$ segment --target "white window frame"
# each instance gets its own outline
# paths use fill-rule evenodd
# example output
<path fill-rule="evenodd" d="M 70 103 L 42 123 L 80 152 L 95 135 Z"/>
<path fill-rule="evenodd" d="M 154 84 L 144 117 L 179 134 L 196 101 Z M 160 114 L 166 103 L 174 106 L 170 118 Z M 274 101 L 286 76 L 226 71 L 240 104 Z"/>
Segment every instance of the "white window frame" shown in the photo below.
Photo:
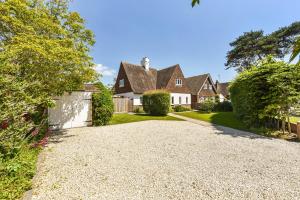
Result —
<path fill-rule="evenodd" d="M 171 104 L 174 105 L 174 96 L 172 96 L 171 99 Z"/>
<path fill-rule="evenodd" d="M 177 86 L 182 86 L 182 79 L 176 79 L 175 84 Z"/>
<path fill-rule="evenodd" d="M 120 87 L 125 87 L 125 81 L 126 80 L 123 79 L 119 80 L 119 87 L 122 88 Z"/>
<path fill-rule="evenodd" d="M 183 104 L 182 103 L 182 98 L 183 97 L 179 96 L 179 105 Z"/>

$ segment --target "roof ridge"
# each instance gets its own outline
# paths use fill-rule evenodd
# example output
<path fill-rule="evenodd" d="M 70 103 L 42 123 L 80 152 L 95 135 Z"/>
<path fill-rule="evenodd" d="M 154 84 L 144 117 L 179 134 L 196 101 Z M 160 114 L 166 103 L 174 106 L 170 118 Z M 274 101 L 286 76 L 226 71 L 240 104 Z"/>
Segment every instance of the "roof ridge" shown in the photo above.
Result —
<path fill-rule="evenodd" d="M 211 73 L 206 73 L 204 74 L 198 75 L 190 77 L 185 78 L 187 79 L 192 78 L 195 78 L 203 76 L 209 76 L 210 74 Z"/>

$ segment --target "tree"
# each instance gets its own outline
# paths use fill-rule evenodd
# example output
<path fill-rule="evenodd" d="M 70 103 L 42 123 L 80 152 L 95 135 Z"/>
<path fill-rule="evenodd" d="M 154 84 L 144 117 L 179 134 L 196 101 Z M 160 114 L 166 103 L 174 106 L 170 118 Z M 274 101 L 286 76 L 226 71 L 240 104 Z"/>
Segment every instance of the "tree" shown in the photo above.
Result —
<path fill-rule="evenodd" d="M 252 31 L 244 33 L 229 45 L 234 48 L 227 53 L 227 62 L 225 65 L 229 68 L 235 68 L 239 72 L 250 68 L 250 66 L 254 65 L 268 56 L 271 55 L 276 58 L 283 59 L 284 57 L 292 52 L 292 48 L 296 42 L 296 38 L 300 33 L 300 22 L 295 22 L 289 26 L 280 28 L 280 29 L 268 35 L 264 35 L 263 30 L 257 31 Z"/>
<path fill-rule="evenodd" d="M 0 155 L 10 153 L 19 148 L 22 143 L 29 137 L 32 130 L 37 130 L 43 124 L 42 121 L 36 122 L 32 117 L 27 117 L 41 108 L 42 112 L 50 105 L 52 105 L 51 98 L 53 96 L 62 94 L 66 91 L 70 91 L 81 87 L 83 83 L 93 81 L 96 77 L 96 73 L 93 67 L 92 59 L 88 54 L 91 46 L 94 44 L 94 37 L 93 33 L 85 28 L 84 21 L 77 12 L 68 12 L 68 0 L 5 0 L 0 2 L 0 110 L 0 124 L 4 123 L 4 127 L 0 128 Z"/>
<path fill-rule="evenodd" d="M 287 119 L 289 122 L 290 108 L 297 104 L 300 97 L 300 65 L 292 65 L 281 61 L 279 62 L 270 57 L 269 57 L 259 62 L 258 66 L 253 66 L 249 69 L 239 74 L 237 78 L 232 82 L 230 86 L 231 100 L 233 105 L 234 111 L 240 119 L 241 119 L 249 126 L 265 126 L 274 119 L 282 119 L 282 130 L 285 131 L 285 123 Z M 291 131 L 289 126 L 289 131 Z"/>
<path fill-rule="evenodd" d="M 195 5 L 200 4 L 200 0 L 192 0 L 192 7 L 197 6 Z"/>

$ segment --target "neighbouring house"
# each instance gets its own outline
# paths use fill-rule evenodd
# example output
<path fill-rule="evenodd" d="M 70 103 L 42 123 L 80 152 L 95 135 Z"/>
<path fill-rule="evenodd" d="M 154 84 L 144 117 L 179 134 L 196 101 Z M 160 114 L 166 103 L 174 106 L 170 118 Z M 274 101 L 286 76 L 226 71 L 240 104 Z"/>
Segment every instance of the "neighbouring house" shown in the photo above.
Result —
<path fill-rule="evenodd" d="M 204 75 L 200 75 L 187 78 L 186 79 L 187 84 L 190 89 L 191 93 L 191 98 L 192 98 L 191 102 L 192 108 L 197 109 L 199 108 L 199 104 L 206 100 L 207 99 L 215 99 L 215 98 L 217 95 L 217 91 L 215 87 L 214 83 L 210 75 L 211 74 L 202 74 Z"/>
<path fill-rule="evenodd" d="M 218 95 L 219 95 L 220 102 L 229 101 L 230 101 L 229 88 L 228 90 L 229 84 L 229 82 L 221 83 L 220 84 L 217 80 L 215 86 L 216 87 Z"/>
<path fill-rule="evenodd" d="M 133 107 L 138 107 L 142 106 L 142 97 L 143 93 L 152 90 L 162 89 L 166 90 L 170 92 L 171 97 L 170 101 L 172 106 L 180 105 L 188 107 L 192 106 L 191 105 L 191 95 L 190 90 L 187 84 L 181 69 L 178 64 L 164 69 L 159 70 L 155 68 L 150 67 L 150 60 L 146 57 L 141 60 L 141 65 L 137 65 L 124 62 L 121 62 L 116 82 L 114 87 L 115 95 L 129 98 L 133 100 Z"/>
<path fill-rule="evenodd" d="M 55 103 L 56 104 L 54 108 L 48 108 L 48 121 L 50 129 L 54 130 L 61 129 L 74 128 L 78 127 L 91 126 L 92 124 L 92 94 L 100 90 L 92 84 L 85 84 L 83 89 L 69 92 L 65 92 L 62 96 L 54 97 Z"/>

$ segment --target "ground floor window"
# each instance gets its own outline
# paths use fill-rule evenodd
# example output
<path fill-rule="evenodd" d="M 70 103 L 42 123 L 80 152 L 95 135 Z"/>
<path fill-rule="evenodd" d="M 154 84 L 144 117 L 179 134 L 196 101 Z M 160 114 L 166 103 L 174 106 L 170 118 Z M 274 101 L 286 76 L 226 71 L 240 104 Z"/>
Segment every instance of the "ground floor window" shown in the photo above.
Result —
<path fill-rule="evenodd" d="M 174 97 L 172 96 L 171 100 L 171 104 L 174 104 Z"/>
<path fill-rule="evenodd" d="M 180 105 L 182 100 L 180 96 L 179 98 L 179 103 Z"/>
<path fill-rule="evenodd" d="M 186 104 L 188 104 L 188 97 L 186 97 Z"/>

